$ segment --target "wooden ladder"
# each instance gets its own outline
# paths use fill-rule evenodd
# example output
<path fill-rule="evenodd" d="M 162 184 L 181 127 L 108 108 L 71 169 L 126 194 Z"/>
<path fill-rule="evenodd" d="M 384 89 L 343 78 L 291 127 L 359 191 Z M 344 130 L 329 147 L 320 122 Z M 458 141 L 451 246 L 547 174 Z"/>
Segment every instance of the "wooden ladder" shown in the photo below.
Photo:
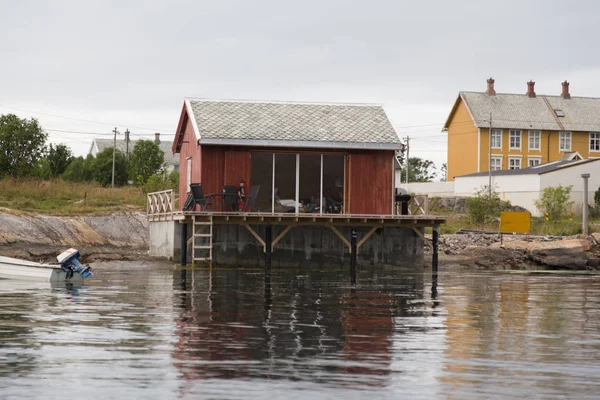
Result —
<path fill-rule="evenodd" d="M 193 220 L 192 241 L 192 262 L 201 261 L 212 261 L 213 228 L 213 219 L 211 215 L 196 215 Z M 208 244 L 205 242 L 208 237 Z M 205 255 L 208 251 L 208 256 Z M 200 255 L 197 253 L 203 253 Z"/>

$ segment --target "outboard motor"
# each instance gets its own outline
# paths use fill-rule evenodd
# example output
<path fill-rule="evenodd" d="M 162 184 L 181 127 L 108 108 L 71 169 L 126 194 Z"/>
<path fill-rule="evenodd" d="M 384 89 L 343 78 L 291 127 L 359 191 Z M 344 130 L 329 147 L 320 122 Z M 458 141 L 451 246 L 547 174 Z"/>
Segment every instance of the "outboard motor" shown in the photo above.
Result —
<path fill-rule="evenodd" d="M 82 265 L 79 261 L 80 254 L 78 250 L 72 248 L 65 251 L 57 256 L 57 260 L 63 270 L 72 276 L 73 273 L 76 272 L 80 274 L 85 278 L 91 278 L 92 276 L 91 267 Z"/>

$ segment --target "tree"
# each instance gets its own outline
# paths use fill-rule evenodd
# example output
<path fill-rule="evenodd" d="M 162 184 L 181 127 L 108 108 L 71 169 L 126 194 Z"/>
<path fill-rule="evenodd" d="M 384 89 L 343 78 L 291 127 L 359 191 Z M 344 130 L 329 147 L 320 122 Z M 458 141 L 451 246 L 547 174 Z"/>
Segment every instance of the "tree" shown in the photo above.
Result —
<path fill-rule="evenodd" d="M 543 213 L 548 213 L 550 219 L 555 220 L 559 220 L 563 218 L 575 202 L 570 200 L 570 195 L 572 186 L 565 186 L 560 185 L 556 187 L 546 187 L 542 192 L 542 194 L 539 199 L 534 202 L 535 206 Z"/>
<path fill-rule="evenodd" d="M 130 156 L 128 167 L 129 176 L 133 179 L 134 183 L 143 186 L 151 176 L 158 173 L 164 165 L 164 153 L 154 141 L 150 140 L 138 140 Z"/>
<path fill-rule="evenodd" d="M 103 150 L 102 152 L 98 153 L 92 164 L 92 175 L 93 179 L 103 186 L 107 186 L 111 185 L 112 179 L 113 155 L 113 148 L 111 147 Z M 127 172 L 125 155 L 117 149 L 115 155 L 115 185 L 122 185 L 126 184 L 128 179 Z"/>
<path fill-rule="evenodd" d="M 90 155 L 85 159 L 82 157 L 73 158 L 62 175 L 61 177 L 66 181 L 77 182 L 87 182 L 93 180 L 93 164 L 95 159 Z"/>
<path fill-rule="evenodd" d="M 498 193 L 492 188 L 491 191 L 489 185 L 485 185 L 475 192 L 475 196 L 466 199 L 467 213 L 472 223 L 481 225 L 482 224 L 492 222 L 495 218 L 499 217 L 501 212 L 510 208 L 510 203 L 501 200 Z"/>
<path fill-rule="evenodd" d="M 422 159 L 418 157 L 410 157 L 408 163 L 408 178 L 409 182 L 428 182 L 432 181 L 435 177 L 435 166 L 433 162 L 434 161 Z M 401 177 L 406 180 L 406 165 L 401 170 Z"/>
<path fill-rule="evenodd" d="M 447 182 L 447 163 L 443 163 L 440 169 L 441 176 L 440 179 L 441 182 Z"/>
<path fill-rule="evenodd" d="M 143 186 L 144 193 L 148 193 L 172 189 L 177 191 L 179 187 L 179 172 L 174 170 L 169 173 L 163 169 L 155 174 L 151 175 L 147 181 Z"/>
<path fill-rule="evenodd" d="M 47 135 L 43 130 L 36 119 L 22 119 L 13 114 L 9 114 L 0 116 L 0 176 L 4 175 L 14 177 L 29 176 L 36 172 L 36 168 L 44 155 Z"/>
<path fill-rule="evenodd" d="M 68 146 L 61 144 L 56 145 L 50 144 L 46 157 L 47 162 L 50 176 L 52 178 L 58 177 L 59 175 L 63 174 L 73 159 L 72 153 Z"/>

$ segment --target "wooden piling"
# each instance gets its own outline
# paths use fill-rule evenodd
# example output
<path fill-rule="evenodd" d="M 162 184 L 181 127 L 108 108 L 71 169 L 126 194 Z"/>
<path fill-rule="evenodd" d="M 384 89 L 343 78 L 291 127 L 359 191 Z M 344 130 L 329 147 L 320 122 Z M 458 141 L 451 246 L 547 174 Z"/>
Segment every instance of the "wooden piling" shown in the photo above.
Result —
<path fill-rule="evenodd" d="M 265 228 L 265 268 L 271 268 L 271 263 L 272 243 L 272 226 L 271 224 L 267 224 Z"/>
<path fill-rule="evenodd" d="M 355 286 L 357 279 L 357 233 L 355 229 L 351 229 L 351 249 L 350 272 L 350 276 L 351 284 Z"/>
<path fill-rule="evenodd" d="M 187 225 L 186 223 L 182 223 L 180 224 L 181 234 L 181 241 L 180 246 L 181 244 L 180 259 L 180 265 L 182 266 L 186 266 L 187 264 L 187 239 L 188 241 L 187 234 Z"/>
<path fill-rule="evenodd" d="M 432 238 L 432 248 L 433 252 L 432 259 L 432 272 L 437 275 L 438 269 L 438 243 L 439 233 L 438 229 L 439 229 L 438 225 L 434 225 L 433 227 Z"/>

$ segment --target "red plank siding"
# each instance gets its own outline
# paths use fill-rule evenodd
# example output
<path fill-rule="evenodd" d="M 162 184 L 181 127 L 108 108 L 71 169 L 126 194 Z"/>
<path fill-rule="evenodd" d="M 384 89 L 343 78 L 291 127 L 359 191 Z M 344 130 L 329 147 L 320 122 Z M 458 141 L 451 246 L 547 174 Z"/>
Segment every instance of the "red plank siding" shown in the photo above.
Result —
<path fill-rule="evenodd" d="M 251 188 L 251 154 L 249 150 L 242 150 L 238 151 L 225 151 L 225 162 L 224 185 L 238 186 L 241 179 L 243 179 L 246 183 L 247 188 Z"/>
<path fill-rule="evenodd" d="M 203 190 L 205 194 L 214 193 L 221 193 L 224 185 L 225 153 L 224 148 L 215 146 L 201 146 L 202 154 L 201 181 Z"/>
<path fill-rule="evenodd" d="M 351 152 L 347 168 L 349 185 L 348 191 L 349 195 L 349 203 L 350 213 L 355 214 L 390 214 L 392 210 L 392 194 L 393 190 L 392 173 L 392 165 L 393 151 L 363 151 L 363 152 Z"/>

